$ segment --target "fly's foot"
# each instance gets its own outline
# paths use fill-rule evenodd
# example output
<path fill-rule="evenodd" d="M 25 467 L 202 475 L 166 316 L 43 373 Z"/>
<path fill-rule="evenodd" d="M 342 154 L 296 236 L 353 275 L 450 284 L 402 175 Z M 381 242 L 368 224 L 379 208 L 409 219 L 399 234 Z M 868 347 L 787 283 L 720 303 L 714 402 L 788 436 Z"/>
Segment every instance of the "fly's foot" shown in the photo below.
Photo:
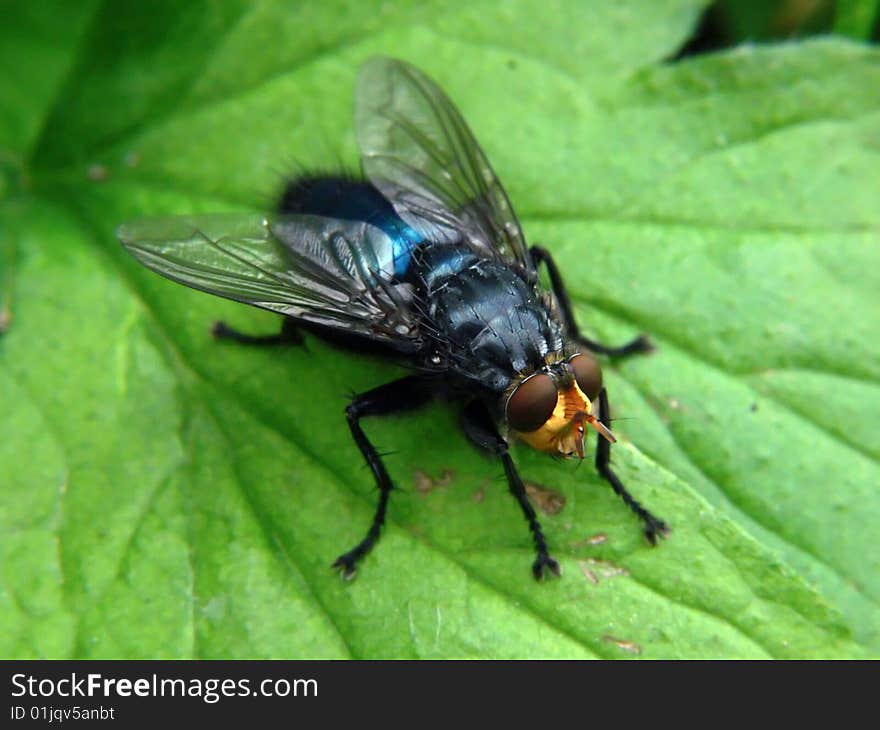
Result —
<path fill-rule="evenodd" d="M 641 334 L 621 348 L 623 355 L 636 354 L 647 354 L 655 351 L 656 347 L 647 334 Z"/>
<path fill-rule="evenodd" d="M 532 567 L 532 571 L 535 579 L 542 580 L 551 576 L 561 576 L 561 570 L 557 561 L 546 552 L 542 552 L 537 555 Z"/>
<path fill-rule="evenodd" d="M 650 515 L 645 521 L 645 525 L 644 532 L 647 539 L 652 546 L 656 546 L 659 538 L 666 538 L 670 533 L 670 528 L 664 521 Z"/>
<path fill-rule="evenodd" d="M 350 552 L 342 555 L 336 559 L 332 565 L 333 569 L 338 569 L 342 578 L 347 581 L 351 580 L 355 577 L 357 570 L 356 565 L 359 555 L 354 555 Z"/>

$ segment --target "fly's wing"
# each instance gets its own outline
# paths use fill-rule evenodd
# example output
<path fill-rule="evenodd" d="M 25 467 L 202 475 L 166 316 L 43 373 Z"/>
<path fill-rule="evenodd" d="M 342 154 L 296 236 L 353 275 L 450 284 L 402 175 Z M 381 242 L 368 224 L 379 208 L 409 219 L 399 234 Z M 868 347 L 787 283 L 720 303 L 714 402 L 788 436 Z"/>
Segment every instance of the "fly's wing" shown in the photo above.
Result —
<path fill-rule="evenodd" d="M 366 62 L 361 69 L 357 85 L 355 109 L 355 125 L 365 174 L 392 204 L 400 217 L 426 239 L 438 242 L 464 240 L 482 253 L 514 266 L 532 282 L 537 278 L 523 235 L 507 196 L 480 147 L 455 106 L 436 84 L 415 68 L 398 60 L 378 57 Z"/>
<path fill-rule="evenodd" d="M 417 324 L 411 308 L 411 287 L 393 282 L 392 242 L 384 232 L 366 223 L 305 215 L 270 217 L 254 215 L 218 215 L 143 219 L 121 225 L 116 233 L 126 249 L 147 267 L 168 278 L 196 289 L 266 309 L 297 319 L 386 341 L 406 353 L 418 348 Z"/>

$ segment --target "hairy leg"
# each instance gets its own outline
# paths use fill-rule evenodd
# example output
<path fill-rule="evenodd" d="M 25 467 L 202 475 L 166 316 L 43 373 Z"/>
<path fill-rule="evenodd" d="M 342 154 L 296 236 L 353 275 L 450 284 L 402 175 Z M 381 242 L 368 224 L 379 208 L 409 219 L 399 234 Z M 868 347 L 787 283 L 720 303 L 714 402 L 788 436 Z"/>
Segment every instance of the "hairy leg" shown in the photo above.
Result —
<path fill-rule="evenodd" d="M 365 537 L 351 549 L 337 558 L 332 566 L 340 569 L 344 578 L 349 579 L 355 575 L 357 562 L 366 555 L 378 539 L 385 519 L 389 496 L 393 488 L 393 483 L 379 454 L 360 426 L 361 417 L 383 415 L 415 409 L 430 401 L 437 389 L 436 379 L 419 376 L 407 376 L 355 396 L 346 408 L 346 416 L 352 436 L 372 472 L 379 490 L 379 499 L 373 519 Z"/>
<path fill-rule="evenodd" d="M 658 537 L 664 537 L 668 535 L 669 529 L 668 525 L 645 508 L 630 494 L 610 466 L 611 443 L 601 436 L 597 435 L 598 440 L 595 463 L 596 469 L 611 485 L 615 492 L 625 503 L 644 523 L 644 532 L 649 542 L 653 545 L 657 544 Z M 611 424 L 608 399 L 606 389 L 602 388 L 599 393 L 599 420 L 609 429 Z"/>
<path fill-rule="evenodd" d="M 534 540 L 537 556 L 531 568 L 536 579 L 541 579 L 549 574 L 560 575 L 559 563 L 549 555 L 545 537 L 533 507 L 529 501 L 524 485 L 511 458 L 507 441 L 502 438 L 484 404 L 479 401 L 473 401 L 465 407 L 463 415 L 465 432 L 476 445 L 500 457 L 504 468 L 510 492 L 517 501 L 527 521 Z"/>

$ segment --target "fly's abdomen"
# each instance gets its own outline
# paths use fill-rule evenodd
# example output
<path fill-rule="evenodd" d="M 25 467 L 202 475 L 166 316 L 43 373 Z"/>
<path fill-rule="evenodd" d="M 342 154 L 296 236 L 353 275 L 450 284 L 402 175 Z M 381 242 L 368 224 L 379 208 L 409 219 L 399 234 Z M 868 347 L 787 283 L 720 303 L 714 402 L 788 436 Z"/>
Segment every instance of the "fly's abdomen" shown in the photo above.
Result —
<path fill-rule="evenodd" d="M 413 249 L 424 239 L 398 216 L 389 202 L 374 185 L 368 182 L 341 176 L 326 175 L 322 176 L 306 176 L 290 180 L 286 186 L 279 204 L 279 212 L 285 214 L 308 214 L 369 223 L 384 232 L 392 242 L 389 252 L 392 260 L 380 262 L 380 270 L 393 271 L 396 277 L 403 277 L 411 264 Z"/>

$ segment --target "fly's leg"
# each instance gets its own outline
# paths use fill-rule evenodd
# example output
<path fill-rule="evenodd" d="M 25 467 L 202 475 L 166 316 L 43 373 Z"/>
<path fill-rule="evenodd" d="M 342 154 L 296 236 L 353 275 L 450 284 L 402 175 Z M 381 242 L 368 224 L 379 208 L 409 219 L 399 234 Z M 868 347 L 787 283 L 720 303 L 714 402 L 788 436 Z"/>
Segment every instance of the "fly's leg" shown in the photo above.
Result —
<path fill-rule="evenodd" d="M 644 522 L 644 532 L 648 540 L 652 545 L 656 545 L 658 537 L 666 537 L 669 533 L 669 528 L 667 524 L 642 506 L 627 490 L 610 466 L 610 455 L 611 443 L 597 433 L 598 442 L 596 453 L 595 466 L 600 475 L 608 481 L 617 495 L 621 497 L 625 504 Z M 599 419 L 601 423 L 610 429 L 611 424 L 609 404 L 606 390 L 603 386 L 598 395 L 599 405 Z"/>
<path fill-rule="evenodd" d="M 479 401 L 473 401 L 465 407 L 463 415 L 465 432 L 476 445 L 500 457 L 504 468 L 510 492 L 517 501 L 527 521 L 534 540 L 536 551 L 536 558 L 532 566 L 532 571 L 536 579 L 542 579 L 549 574 L 560 575 L 559 563 L 549 554 L 545 537 L 533 507 L 529 501 L 523 482 L 518 474 L 509 452 L 509 445 L 498 432 L 484 404 Z"/>
<path fill-rule="evenodd" d="M 283 345 L 301 345 L 304 341 L 302 334 L 297 328 L 293 319 L 285 317 L 280 331 L 273 335 L 251 335 L 240 332 L 230 327 L 224 321 L 218 321 L 213 324 L 211 331 L 213 336 L 217 339 L 231 340 L 242 344 L 268 346 Z"/>
<path fill-rule="evenodd" d="M 374 476 L 379 492 L 379 501 L 370 527 L 365 537 L 355 547 L 338 557 L 332 567 L 340 569 L 343 578 L 350 579 L 355 575 L 357 562 L 368 553 L 378 539 L 385 519 L 389 496 L 393 488 L 393 483 L 378 453 L 361 428 L 360 419 L 365 416 L 377 416 L 414 409 L 423 405 L 431 399 L 436 387 L 435 379 L 416 376 L 408 376 L 355 396 L 345 410 L 346 416 L 352 436 Z"/>
<path fill-rule="evenodd" d="M 558 268 L 550 252 L 540 246 L 532 246 L 530 252 L 536 268 L 542 261 L 546 266 L 554 293 L 560 306 L 565 324 L 569 334 L 591 351 L 595 353 L 617 357 L 627 356 L 632 354 L 652 352 L 654 347 L 647 335 L 642 334 L 622 346 L 616 347 L 607 346 L 583 336 L 577 326 L 567 291 Z"/>

